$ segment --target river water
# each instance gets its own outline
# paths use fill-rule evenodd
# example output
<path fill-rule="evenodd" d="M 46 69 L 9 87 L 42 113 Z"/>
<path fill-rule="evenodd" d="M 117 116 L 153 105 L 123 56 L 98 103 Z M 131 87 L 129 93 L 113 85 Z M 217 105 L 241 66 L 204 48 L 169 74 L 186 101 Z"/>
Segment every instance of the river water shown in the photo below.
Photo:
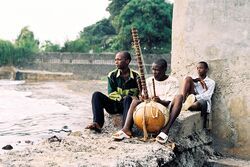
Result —
<path fill-rule="evenodd" d="M 0 80 L 0 147 L 10 144 L 16 149 L 19 149 L 31 144 L 34 144 L 45 138 L 55 135 L 66 135 L 71 131 L 82 130 L 87 123 L 91 121 L 92 117 L 90 99 L 91 101 L 91 95 L 94 90 L 101 90 L 105 91 L 105 85 L 103 82 L 91 81 L 86 82 L 80 81 L 50 82 L 32 82 L 18 81 Z M 4 151 L 1 149 L 0 154 Z"/>

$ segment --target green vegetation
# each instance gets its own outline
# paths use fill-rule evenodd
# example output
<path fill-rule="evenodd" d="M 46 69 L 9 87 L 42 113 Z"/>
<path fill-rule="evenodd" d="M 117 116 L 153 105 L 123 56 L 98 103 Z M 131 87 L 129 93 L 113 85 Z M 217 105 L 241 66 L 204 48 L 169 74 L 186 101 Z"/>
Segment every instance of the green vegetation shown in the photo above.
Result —
<path fill-rule="evenodd" d="M 24 60 L 31 59 L 33 54 L 42 51 L 47 52 L 93 52 L 97 53 L 104 52 L 115 52 L 118 50 L 131 50 L 131 36 L 130 31 L 132 27 L 137 27 L 140 38 L 142 51 L 146 54 L 151 53 L 169 53 L 171 48 L 172 13 L 173 5 L 162 0 L 110 0 L 110 3 L 106 10 L 110 13 L 109 19 L 103 19 L 94 24 L 84 28 L 80 33 L 77 39 L 70 41 L 66 41 L 61 48 L 59 44 L 54 44 L 50 41 L 47 41 L 39 46 L 39 41 L 34 38 L 33 32 L 26 27 L 22 29 L 15 42 L 5 41 L 0 39 L 0 65 L 16 65 L 27 62 L 29 62 Z"/>
<path fill-rule="evenodd" d="M 118 33 L 116 42 L 116 49 L 121 48 L 128 50 L 131 46 L 130 47 L 131 40 L 130 35 L 130 31 L 131 27 L 137 27 L 140 38 L 141 44 L 141 48 L 147 53 L 155 53 L 159 52 L 164 53 L 169 52 L 171 47 L 171 34 L 172 12 L 172 5 L 164 2 L 164 0 L 152 0 L 148 1 L 144 0 L 132 0 L 125 5 L 123 9 L 120 13 L 114 20 L 114 24 Z"/>
<path fill-rule="evenodd" d="M 15 53 L 15 47 L 11 42 L 7 41 L 0 40 L 0 65 L 2 65 L 11 64 L 12 62 L 13 56 Z"/>
<path fill-rule="evenodd" d="M 24 60 L 30 59 L 28 60 L 30 60 L 31 56 L 38 52 L 39 50 L 39 41 L 35 39 L 34 38 L 34 34 L 27 28 L 29 27 L 24 27 L 21 31 L 16 40 L 14 44 L 8 41 L 0 40 L 0 65 L 19 65 L 17 64 L 28 62 Z"/>
<path fill-rule="evenodd" d="M 109 19 L 104 19 L 100 21 L 93 25 L 84 28 L 82 32 L 80 32 L 80 36 L 71 47 L 74 48 L 75 45 L 79 45 L 78 42 L 79 39 L 86 42 L 89 50 L 96 52 L 104 52 L 106 51 L 115 52 L 118 50 L 131 50 L 131 38 L 130 31 L 132 27 L 136 27 L 138 29 L 142 48 L 145 53 L 169 53 L 171 48 L 171 44 L 172 16 L 173 5 L 162 0 L 125 0 L 121 1 L 117 0 L 110 0 L 111 2 L 107 9 L 109 11 L 110 15 Z M 64 51 L 72 51 L 75 49 L 67 49 Z"/>
<path fill-rule="evenodd" d="M 60 45 L 58 44 L 54 44 L 50 41 L 48 40 L 47 39 L 43 45 L 42 43 L 41 50 L 43 50 L 45 52 L 60 52 L 61 50 Z"/>

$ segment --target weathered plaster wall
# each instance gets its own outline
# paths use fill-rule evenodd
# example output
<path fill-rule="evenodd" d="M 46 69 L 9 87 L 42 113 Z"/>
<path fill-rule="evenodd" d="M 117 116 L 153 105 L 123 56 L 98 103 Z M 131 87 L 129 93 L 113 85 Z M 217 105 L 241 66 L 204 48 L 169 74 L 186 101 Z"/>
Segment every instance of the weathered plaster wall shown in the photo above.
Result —
<path fill-rule="evenodd" d="M 250 159 L 250 88 L 250 12 L 250 0 L 175 0 L 174 7 L 173 30 L 172 61 L 171 62 L 172 72 L 180 79 L 187 75 L 196 72 L 195 67 L 196 63 L 203 60 L 208 62 L 210 66 L 210 77 L 216 81 L 216 89 L 213 98 L 213 127 L 212 131 L 216 140 L 214 143 L 217 148 L 227 153 L 236 155 L 243 158 Z"/>

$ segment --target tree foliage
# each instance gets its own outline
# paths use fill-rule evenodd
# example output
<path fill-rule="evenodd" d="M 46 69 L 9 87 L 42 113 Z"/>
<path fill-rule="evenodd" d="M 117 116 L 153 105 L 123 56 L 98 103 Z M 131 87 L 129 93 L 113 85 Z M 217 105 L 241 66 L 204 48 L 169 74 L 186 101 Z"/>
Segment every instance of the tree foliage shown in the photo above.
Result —
<path fill-rule="evenodd" d="M 20 33 L 17 38 L 15 42 L 16 51 L 15 52 L 14 64 L 27 63 L 28 58 L 31 58 L 34 54 L 35 53 L 39 52 L 39 42 L 38 40 L 34 38 L 34 33 L 28 29 L 27 25 L 26 27 L 22 28 Z"/>
<path fill-rule="evenodd" d="M 60 52 L 61 50 L 61 48 L 59 44 L 53 44 L 51 41 L 47 40 L 45 42 L 41 47 L 42 50 L 46 52 Z"/>
<path fill-rule="evenodd" d="M 35 53 L 39 51 L 39 41 L 34 38 L 34 36 L 33 32 L 28 29 L 28 27 L 23 27 L 21 31 L 17 38 L 15 43 L 17 47 L 24 49 L 32 53 Z"/>
<path fill-rule="evenodd" d="M 0 40 L 0 65 L 3 65 L 12 64 L 13 56 L 15 51 L 15 47 L 14 46 L 11 42 L 2 40 Z"/>
<path fill-rule="evenodd" d="M 169 3 L 167 3 L 163 0 L 110 0 L 111 2 L 107 9 L 110 13 L 110 19 L 104 19 L 94 24 L 83 29 L 80 33 L 80 39 L 83 39 L 86 43 L 88 49 L 95 52 L 112 51 L 123 50 L 127 50 L 131 49 L 131 28 L 134 27 L 138 28 L 142 48 L 145 52 L 150 53 L 165 53 L 170 52 L 171 45 L 172 13 L 173 6 Z"/>
<path fill-rule="evenodd" d="M 113 18 L 117 16 L 118 16 L 123 9 L 130 0 L 108 0 L 111 1 L 108 7 L 107 6 L 107 10 L 110 14 L 111 20 L 115 19 Z"/>
<path fill-rule="evenodd" d="M 83 39 L 79 39 L 81 38 L 77 39 L 73 41 L 66 41 L 64 44 L 64 45 L 61 50 L 63 52 L 88 52 L 89 48 L 89 46 L 85 40 Z"/>
<path fill-rule="evenodd" d="M 168 4 L 163 0 L 131 0 L 123 9 L 120 13 L 117 20 L 115 24 L 118 34 L 116 38 L 115 47 L 120 47 L 126 49 L 130 49 L 131 38 L 130 31 L 132 27 L 136 27 L 138 29 L 142 48 L 145 49 L 146 52 L 151 53 L 158 50 L 159 51 L 163 49 L 165 51 L 170 51 L 171 45 L 171 32 L 172 26 L 171 28 L 172 20 L 172 4 Z"/>
<path fill-rule="evenodd" d="M 0 40 L 0 65 L 18 65 L 21 63 L 23 63 L 35 53 L 39 51 L 39 41 L 34 38 L 34 36 L 33 32 L 28 29 L 28 27 L 24 27 L 21 31 L 16 40 L 15 43 L 12 43 L 8 41 Z"/>
<path fill-rule="evenodd" d="M 170 52 L 171 44 L 172 15 L 173 5 L 164 1 L 166 0 L 109 0 L 110 3 L 106 10 L 109 11 L 110 15 L 109 19 L 103 19 L 94 24 L 84 28 L 79 34 L 79 37 L 75 40 L 65 42 L 62 48 L 58 44 L 54 44 L 50 41 L 46 41 L 39 49 L 39 41 L 34 37 L 34 33 L 27 27 L 22 28 L 14 44 L 8 41 L 0 40 L 0 65 L 5 64 L 19 64 L 26 61 L 26 58 L 29 58 L 39 51 L 54 52 L 62 51 L 61 52 L 104 52 L 108 51 L 115 52 L 118 50 L 128 50 L 132 49 L 131 44 L 131 28 L 134 27 L 138 29 L 140 39 L 141 47 L 145 53 L 166 53 Z"/>
<path fill-rule="evenodd" d="M 110 20 L 106 19 L 101 19 L 103 20 L 99 21 L 93 25 L 86 27 L 84 29 L 81 33 L 80 31 L 80 36 L 81 38 L 87 36 L 94 36 L 101 37 L 107 35 L 114 35 L 115 33 L 114 27 L 111 25 Z"/>
<path fill-rule="evenodd" d="M 90 47 L 88 48 L 96 52 L 101 52 L 109 49 L 110 47 L 110 42 L 116 33 L 116 32 L 109 19 L 102 19 L 102 20 L 93 25 L 89 26 L 84 28 L 82 32 L 80 32 L 80 38 L 85 40 Z"/>
<path fill-rule="evenodd" d="M 110 38 L 115 35 L 115 31 L 113 27 L 108 19 L 104 19 L 102 20 L 97 22 L 97 23 L 90 26 L 84 28 L 79 34 L 79 38 L 75 40 L 71 41 L 66 41 L 64 45 L 61 50 L 61 51 L 66 52 L 90 52 L 88 51 L 101 52 L 107 50 L 108 50 L 110 43 L 109 45 Z"/>

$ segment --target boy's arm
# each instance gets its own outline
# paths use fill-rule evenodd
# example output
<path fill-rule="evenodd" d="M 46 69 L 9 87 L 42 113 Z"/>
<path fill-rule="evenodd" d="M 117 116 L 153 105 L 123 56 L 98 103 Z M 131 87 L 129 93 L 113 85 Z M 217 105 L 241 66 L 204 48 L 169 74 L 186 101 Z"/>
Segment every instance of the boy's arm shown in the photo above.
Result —
<path fill-rule="evenodd" d="M 214 92 L 215 86 L 215 82 L 212 82 L 211 85 L 208 86 L 207 84 L 207 89 L 204 93 L 196 95 L 195 96 L 197 100 L 202 100 L 200 99 L 207 100 L 211 99 L 212 96 Z"/>
<path fill-rule="evenodd" d="M 117 87 L 114 82 L 109 76 L 108 79 L 108 94 L 109 98 L 116 101 L 120 101 L 122 99 L 121 95 L 117 92 Z"/>
<path fill-rule="evenodd" d="M 167 106 L 169 105 L 171 101 L 162 100 L 157 96 L 153 97 L 152 96 L 152 100 L 161 104 L 165 106 L 165 107 L 169 107 Z"/>

